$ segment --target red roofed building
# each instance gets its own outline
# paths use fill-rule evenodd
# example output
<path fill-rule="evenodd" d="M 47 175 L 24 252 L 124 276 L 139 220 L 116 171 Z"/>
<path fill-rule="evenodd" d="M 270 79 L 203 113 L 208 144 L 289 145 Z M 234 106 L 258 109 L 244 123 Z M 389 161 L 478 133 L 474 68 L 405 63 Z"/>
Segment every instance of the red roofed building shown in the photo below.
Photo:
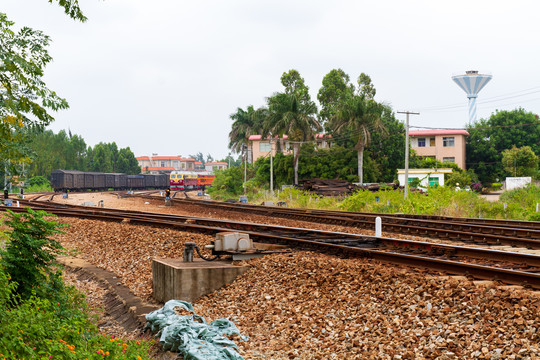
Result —
<path fill-rule="evenodd" d="M 227 169 L 228 165 L 228 163 L 226 162 L 206 162 L 205 165 L 205 170 L 209 172 L 212 172 L 216 170 L 223 170 Z"/>
<path fill-rule="evenodd" d="M 143 173 L 158 174 L 170 174 L 171 171 L 176 170 L 195 170 L 195 159 L 189 158 L 183 158 L 179 156 L 142 156 L 136 158 L 140 167 Z"/>
<path fill-rule="evenodd" d="M 411 146 L 420 157 L 433 158 L 443 162 L 452 162 L 456 164 L 462 169 L 466 168 L 465 158 L 466 152 L 465 148 L 466 136 L 470 136 L 466 130 L 460 129 L 444 129 L 440 130 L 419 130 L 409 131 L 410 142 Z"/>

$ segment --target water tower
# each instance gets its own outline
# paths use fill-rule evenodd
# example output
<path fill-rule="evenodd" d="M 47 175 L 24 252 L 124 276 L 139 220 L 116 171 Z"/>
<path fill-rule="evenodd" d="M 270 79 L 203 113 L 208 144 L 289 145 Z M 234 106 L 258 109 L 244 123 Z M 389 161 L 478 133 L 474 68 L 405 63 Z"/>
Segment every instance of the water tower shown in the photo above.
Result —
<path fill-rule="evenodd" d="M 469 125 L 476 121 L 476 101 L 478 94 L 489 81 L 491 80 L 492 76 L 484 74 L 479 74 L 478 71 L 470 70 L 472 71 L 466 71 L 466 75 L 461 75 L 453 76 L 452 78 L 467 94 L 469 101 Z"/>

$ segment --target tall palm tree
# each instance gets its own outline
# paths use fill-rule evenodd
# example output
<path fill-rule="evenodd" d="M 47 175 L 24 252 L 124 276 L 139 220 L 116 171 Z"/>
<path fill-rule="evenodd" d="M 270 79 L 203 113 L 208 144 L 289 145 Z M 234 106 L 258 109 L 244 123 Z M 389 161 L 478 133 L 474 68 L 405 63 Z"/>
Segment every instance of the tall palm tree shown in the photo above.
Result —
<path fill-rule="evenodd" d="M 344 99 L 337 107 L 337 111 L 331 119 L 330 126 L 335 133 L 342 133 L 348 130 L 352 132 L 354 137 L 357 138 L 355 147 L 358 152 L 358 172 L 359 182 L 363 184 L 363 154 L 365 147 L 369 146 L 371 139 L 371 131 L 381 131 L 385 132 L 386 130 L 381 120 L 382 106 L 372 99 L 362 95 L 351 95 Z"/>
<path fill-rule="evenodd" d="M 316 132 L 322 128 L 316 118 L 317 108 L 315 103 L 311 101 L 302 101 L 297 94 L 292 93 L 277 93 L 267 99 L 268 103 L 268 112 L 264 126 L 263 135 L 279 136 L 288 135 L 289 139 L 292 143 L 293 150 L 294 184 L 298 185 L 298 162 L 300 154 L 300 145 L 302 141 L 312 140 Z"/>
<path fill-rule="evenodd" d="M 229 136 L 229 148 L 235 152 L 239 153 L 247 143 L 249 136 L 255 134 L 259 131 L 261 126 L 258 123 L 257 119 L 254 115 L 256 111 L 252 105 L 249 105 L 246 111 L 238 107 L 236 113 L 231 114 L 230 118 L 233 122 Z"/>

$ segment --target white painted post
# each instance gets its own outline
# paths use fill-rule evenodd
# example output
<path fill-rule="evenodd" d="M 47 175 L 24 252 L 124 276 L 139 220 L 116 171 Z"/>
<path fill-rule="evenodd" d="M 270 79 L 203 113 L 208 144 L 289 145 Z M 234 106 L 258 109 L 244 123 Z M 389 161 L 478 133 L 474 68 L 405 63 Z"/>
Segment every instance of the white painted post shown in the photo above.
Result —
<path fill-rule="evenodd" d="M 536 212 L 539 212 L 540 206 L 539 208 L 540 204 L 540 203 L 536 203 Z"/>
<path fill-rule="evenodd" d="M 20 207 L 19 201 L 18 200 L 16 201 L 17 207 Z"/>
<path fill-rule="evenodd" d="M 381 217 L 376 217 L 375 222 L 375 236 L 377 237 L 381 237 L 382 235 L 382 221 Z"/>

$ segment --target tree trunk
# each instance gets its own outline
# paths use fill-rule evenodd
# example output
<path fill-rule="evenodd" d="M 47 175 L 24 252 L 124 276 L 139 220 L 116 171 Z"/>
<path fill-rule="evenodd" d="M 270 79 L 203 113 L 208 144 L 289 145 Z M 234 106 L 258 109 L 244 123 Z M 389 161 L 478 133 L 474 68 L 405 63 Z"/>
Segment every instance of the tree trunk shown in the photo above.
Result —
<path fill-rule="evenodd" d="M 298 145 L 295 144 L 293 147 L 293 154 L 294 158 L 293 162 L 294 168 L 294 184 L 297 185 L 298 185 L 298 168 L 299 152 Z"/>
<path fill-rule="evenodd" d="M 363 183 L 363 155 L 364 147 L 365 146 L 361 145 L 358 150 L 358 171 L 359 181 L 362 185 Z"/>

